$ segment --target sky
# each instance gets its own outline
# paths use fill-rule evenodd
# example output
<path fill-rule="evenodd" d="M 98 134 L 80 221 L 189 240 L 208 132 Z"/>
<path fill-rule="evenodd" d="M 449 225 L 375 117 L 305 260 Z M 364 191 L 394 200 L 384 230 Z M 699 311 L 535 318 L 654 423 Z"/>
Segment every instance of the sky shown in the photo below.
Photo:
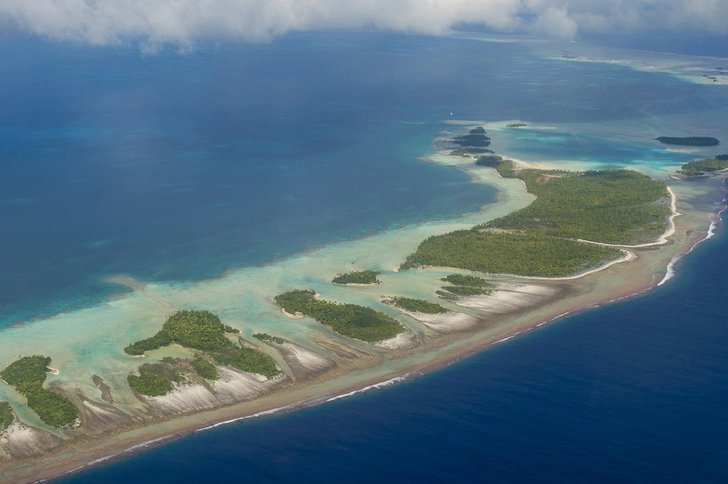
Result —
<path fill-rule="evenodd" d="M 446 35 L 463 24 L 481 26 L 493 32 L 533 34 L 544 37 L 575 39 L 589 35 L 631 35 L 655 33 L 692 36 L 701 34 L 728 36 L 728 0 L 1 0 L 0 5 L 0 34 L 31 34 L 55 40 L 73 40 L 98 45 L 138 44 L 150 51 L 164 46 L 186 47 L 202 41 L 241 41 L 265 42 L 292 31 L 369 28 L 408 33 Z"/>

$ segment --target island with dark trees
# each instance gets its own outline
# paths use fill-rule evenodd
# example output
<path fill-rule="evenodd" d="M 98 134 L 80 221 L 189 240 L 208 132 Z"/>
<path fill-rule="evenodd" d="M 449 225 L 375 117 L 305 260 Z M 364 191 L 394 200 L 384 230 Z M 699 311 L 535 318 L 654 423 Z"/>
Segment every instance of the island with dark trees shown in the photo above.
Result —
<path fill-rule="evenodd" d="M 417 312 L 428 314 L 443 314 L 449 312 L 448 309 L 436 303 L 434 303 L 421 299 L 396 296 L 385 301 L 404 311 Z"/>
<path fill-rule="evenodd" d="M 236 329 L 221 323 L 219 317 L 207 311 L 189 310 L 180 310 L 171 315 L 164 324 L 161 330 L 150 338 L 133 343 L 124 349 L 127 354 L 137 356 L 173 343 L 188 348 L 201 351 L 194 360 L 164 358 L 159 364 L 148 364 L 140 366 L 140 375 L 130 375 L 128 379 L 129 385 L 140 394 L 150 396 L 164 395 L 174 388 L 172 383 L 183 383 L 182 374 L 195 374 L 204 379 L 211 380 L 217 379 L 217 371 L 213 371 L 215 363 L 228 366 L 237 370 L 258 374 L 270 378 L 280 375 L 273 359 L 265 353 L 231 341 L 226 335 L 240 332 Z"/>
<path fill-rule="evenodd" d="M 470 130 L 468 134 L 457 136 L 449 141 L 453 144 L 458 145 L 464 148 L 486 148 L 492 143 L 484 128 L 481 127 L 477 127 Z"/>
<path fill-rule="evenodd" d="M 711 146 L 715 146 L 719 144 L 719 140 L 713 137 L 668 137 L 662 136 L 654 139 L 664 144 L 687 146 L 704 147 Z"/>
<path fill-rule="evenodd" d="M 725 170 L 728 169 L 728 154 L 723 155 L 719 155 L 713 158 L 697 160 L 684 164 L 682 166 L 678 173 L 687 176 L 703 176 L 707 173 Z"/>
<path fill-rule="evenodd" d="M 448 301 L 454 302 L 463 297 L 489 295 L 493 292 L 497 285 L 480 277 L 469 275 L 455 274 L 451 274 L 441 280 L 451 285 L 443 286 L 435 293 L 441 298 Z"/>
<path fill-rule="evenodd" d="M 329 327 L 338 333 L 346 336 L 368 342 L 377 342 L 391 338 L 405 331 L 402 325 L 388 315 L 360 305 L 336 303 L 317 299 L 315 291 L 308 289 L 304 290 L 294 290 L 275 296 L 275 302 L 289 314 L 299 313 L 308 316 Z"/>
<path fill-rule="evenodd" d="M 22 357 L 11 364 L 0 372 L 0 377 L 6 382 L 26 397 L 28 406 L 39 416 L 42 421 L 51 426 L 58 427 L 69 427 L 76 424 L 79 414 L 78 409 L 69 399 L 53 391 L 43 387 L 46 377 L 51 358 L 40 355 Z"/>
<path fill-rule="evenodd" d="M 343 274 L 338 274 L 331 282 L 344 285 L 349 284 L 353 284 L 368 285 L 381 284 L 381 282 L 378 278 L 381 272 L 370 270 L 366 270 L 362 271 L 354 271 Z"/>

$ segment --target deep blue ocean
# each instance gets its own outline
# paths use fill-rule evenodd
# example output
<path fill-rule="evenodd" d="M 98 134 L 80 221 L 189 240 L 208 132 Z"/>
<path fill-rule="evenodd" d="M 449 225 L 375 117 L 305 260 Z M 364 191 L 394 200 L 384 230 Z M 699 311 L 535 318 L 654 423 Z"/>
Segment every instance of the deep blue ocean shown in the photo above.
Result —
<path fill-rule="evenodd" d="M 472 183 L 458 171 L 420 162 L 448 118 L 563 123 L 638 120 L 649 114 L 694 113 L 728 107 L 725 92 L 619 66 L 547 61 L 520 45 L 367 33 L 293 34 L 265 45 L 201 46 L 185 55 L 169 52 L 144 57 L 132 47 L 104 48 L 0 37 L 0 227 L 0 326 L 46 313 L 95 304 L 121 288 L 102 283 L 105 274 L 127 273 L 145 280 L 189 280 L 215 276 L 228 268 L 268 262 L 320 244 L 357 237 L 400 225 L 457 215 L 494 200 L 493 190 Z M 79 473 L 60 482 L 385 482 L 580 481 L 725 482 L 728 478 L 728 296 L 728 239 L 720 226 L 716 236 L 681 261 L 675 279 L 646 295 L 564 319 L 438 371 L 400 384 L 292 413 L 237 423 L 204 432 Z M 560 153 L 624 164 L 636 159 L 675 164 L 691 158 L 656 146 L 627 143 L 619 148 L 598 139 L 573 139 L 559 132 L 552 142 L 523 138 L 523 150 L 542 151 L 546 158 Z"/>

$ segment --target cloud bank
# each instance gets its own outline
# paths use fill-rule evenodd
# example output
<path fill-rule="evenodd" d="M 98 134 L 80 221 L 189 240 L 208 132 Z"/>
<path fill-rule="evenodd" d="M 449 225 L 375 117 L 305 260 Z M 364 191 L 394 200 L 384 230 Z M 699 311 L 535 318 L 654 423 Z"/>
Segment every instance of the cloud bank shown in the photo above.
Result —
<path fill-rule="evenodd" d="M 185 46 L 201 40 L 223 40 L 266 41 L 290 31 L 367 28 L 422 34 L 445 34 L 460 23 L 479 24 L 497 31 L 515 33 L 528 32 L 552 37 L 573 38 L 582 33 L 629 33 L 654 30 L 677 32 L 703 32 L 722 35 L 728 33 L 728 0 L 112 0 L 1 0 L 0 5 L 0 32 L 23 32 L 55 39 L 82 41 L 100 45 L 139 42 L 148 46 L 170 44 Z"/>

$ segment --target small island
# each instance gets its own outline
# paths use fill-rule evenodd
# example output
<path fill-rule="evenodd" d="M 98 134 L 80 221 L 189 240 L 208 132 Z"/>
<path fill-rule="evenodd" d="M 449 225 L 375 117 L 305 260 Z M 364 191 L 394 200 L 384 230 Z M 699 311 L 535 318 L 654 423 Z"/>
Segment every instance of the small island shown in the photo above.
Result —
<path fill-rule="evenodd" d="M 309 290 L 295 290 L 275 296 L 275 302 L 290 314 L 300 313 L 310 317 L 327 326 L 342 335 L 368 342 L 376 342 L 392 338 L 405 331 L 401 324 L 386 314 L 361 305 L 336 303 L 317 299 L 315 291 Z"/>
<path fill-rule="evenodd" d="M 354 271 L 343 274 L 338 274 L 331 282 L 335 284 L 348 285 L 370 285 L 381 284 L 381 282 L 378 278 L 381 272 L 370 270 L 365 270 L 363 271 Z"/>
<path fill-rule="evenodd" d="M 175 343 L 181 346 L 201 351 L 194 360 L 164 358 L 161 363 L 141 365 L 138 375 L 128 375 L 129 386 L 142 395 L 151 396 L 165 395 L 174 389 L 173 383 L 180 383 L 184 381 L 182 374 L 195 374 L 206 380 L 217 380 L 217 372 L 212 361 L 220 365 L 225 365 L 244 372 L 259 374 L 268 378 L 276 377 L 280 374 L 273 359 L 265 353 L 234 342 L 227 338 L 226 333 L 240 333 L 237 329 L 221 323 L 219 317 L 207 311 L 183 310 L 176 312 L 169 317 L 159 332 L 151 337 L 134 343 L 123 349 L 126 353 L 133 356 L 139 356 L 147 352 Z"/>
<path fill-rule="evenodd" d="M 680 174 L 691 177 L 696 176 L 703 176 L 709 173 L 728 169 L 728 155 L 719 155 L 713 158 L 703 159 L 690 162 L 682 165 L 681 169 L 676 172 Z"/>
<path fill-rule="evenodd" d="M 490 139 L 486 134 L 485 128 L 477 127 L 470 130 L 468 134 L 458 136 L 449 141 L 452 143 L 458 145 L 464 148 L 487 148 L 491 143 Z"/>
<path fill-rule="evenodd" d="M 507 128 L 516 128 L 527 127 L 528 125 L 524 123 L 511 123 L 506 125 Z"/>
<path fill-rule="evenodd" d="M 438 304 L 430 302 L 425 300 L 405 297 L 393 297 L 390 299 L 385 301 L 402 310 L 412 312 L 418 312 L 428 314 L 443 314 L 449 312 L 448 309 Z"/>
<path fill-rule="evenodd" d="M 278 344 L 284 344 L 285 340 L 282 338 L 265 333 L 257 333 L 252 336 L 259 340 L 264 342 L 268 342 Z"/>
<path fill-rule="evenodd" d="M 43 388 L 51 358 L 40 355 L 34 355 L 21 358 L 17 360 L 0 372 L 0 377 L 6 382 L 27 398 L 28 407 L 34 411 L 44 423 L 54 427 L 70 427 L 76 425 L 79 414 L 78 410 L 74 404 L 65 397 L 51 390 Z"/>
<path fill-rule="evenodd" d="M 470 275 L 451 274 L 441 280 L 452 285 L 440 287 L 442 290 L 436 292 L 440 298 L 453 302 L 458 301 L 461 297 L 490 295 L 497 286 L 496 284 L 485 280 L 484 278 Z"/>
<path fill-rule="evenodd" d="M 663 144 L 689 146 L 702 147 L 710 146 L 715 146 L 719 144 L 719 140 L 713 137 L 668 137 L 663 136 L 655 138 L 655 139 Z"/>

